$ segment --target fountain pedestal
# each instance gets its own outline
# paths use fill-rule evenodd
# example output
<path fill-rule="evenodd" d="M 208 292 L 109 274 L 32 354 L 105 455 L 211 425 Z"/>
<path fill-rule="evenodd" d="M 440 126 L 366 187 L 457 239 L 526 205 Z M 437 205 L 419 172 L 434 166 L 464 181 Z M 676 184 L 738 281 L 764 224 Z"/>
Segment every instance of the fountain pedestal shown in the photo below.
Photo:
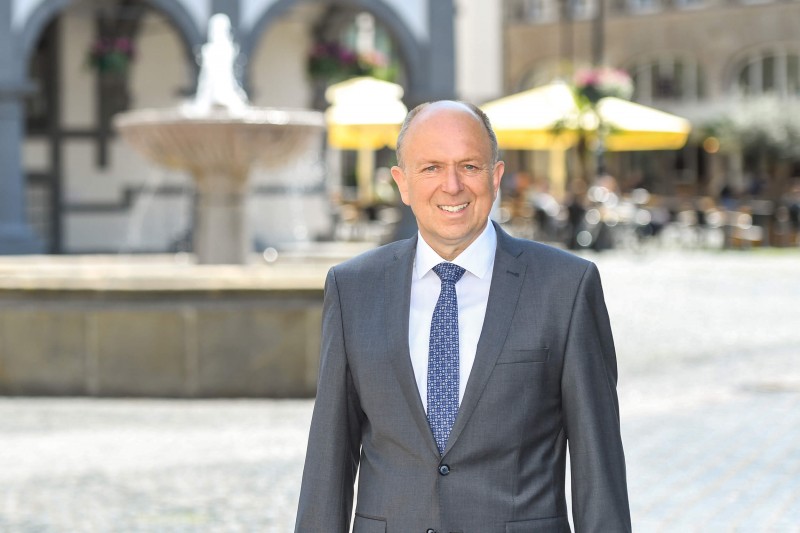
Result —
<path fill-rule="evenodd" d="M 201 174 L 195 177 L 197 185 L 197 194 L 195 206 L 195 222 L 193 247 L 199 263 L 204 264 L 222 264 L 226 263 L 245 264 L 251 247 L 246 214 L 246 176 L 216 175 Z"/>

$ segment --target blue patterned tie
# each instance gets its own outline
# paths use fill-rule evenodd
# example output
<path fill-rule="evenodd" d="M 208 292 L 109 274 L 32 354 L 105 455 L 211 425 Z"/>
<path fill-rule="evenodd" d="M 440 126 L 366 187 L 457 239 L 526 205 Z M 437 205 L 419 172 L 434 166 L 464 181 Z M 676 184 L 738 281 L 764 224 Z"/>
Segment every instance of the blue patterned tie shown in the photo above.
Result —
<path fill-rule="evenodd" d="M 427 417 L 439 451 L 443 453 L 458 410 L 459 382 L 459 358 L 458 307 L 455 285 L 465 272 L 464 268 L 454 264 L 445 262 L 434 266 L 433 271 L 441 278 L 441 292 L 432 316 L 430 336 L 427 383 Z"/>

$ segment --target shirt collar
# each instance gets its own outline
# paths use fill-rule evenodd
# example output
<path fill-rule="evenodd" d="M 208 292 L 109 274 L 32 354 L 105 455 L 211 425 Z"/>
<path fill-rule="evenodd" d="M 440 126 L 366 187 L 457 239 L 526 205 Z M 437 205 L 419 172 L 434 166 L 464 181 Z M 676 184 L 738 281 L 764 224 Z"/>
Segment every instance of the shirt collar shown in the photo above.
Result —
<path fill-rule="evenodd" d="M 497 236 L 492 222 L 488 221 L 484 230 L 469 246 L 456 257 L 452 262 L 479 278 L 483 278 L 490 271 L 494 261 L 497 244 Z M 418 236 L 414 266 L 414 279 L 419 279 L 426 275 L 435 265 L 446 261 L 437 254 L 424 239 L 420 233 Z"/>

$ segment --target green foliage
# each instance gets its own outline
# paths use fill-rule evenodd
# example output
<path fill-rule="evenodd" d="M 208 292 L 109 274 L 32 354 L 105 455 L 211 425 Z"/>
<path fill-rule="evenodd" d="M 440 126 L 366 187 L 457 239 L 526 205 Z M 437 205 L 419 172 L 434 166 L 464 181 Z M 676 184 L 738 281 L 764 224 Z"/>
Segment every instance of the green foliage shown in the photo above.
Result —
<path fill-rule="evenodd" d="M 132 42 L 128 39 L 123 37 L 118 38 L 102 37 L 93 42 L 87 54 L 87 62 L 89 66 L 102 73 L 108 72 L 119 73 L 124 73 L 127 69 L 129 64 L 134 57 L 134 51 Z"/>

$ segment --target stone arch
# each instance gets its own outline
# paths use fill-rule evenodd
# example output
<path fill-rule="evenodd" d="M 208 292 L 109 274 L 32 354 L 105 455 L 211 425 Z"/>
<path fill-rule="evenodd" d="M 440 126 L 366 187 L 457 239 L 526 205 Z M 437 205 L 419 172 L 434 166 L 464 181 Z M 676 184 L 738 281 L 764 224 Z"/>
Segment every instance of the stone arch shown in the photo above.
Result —
<path fill-rule="evenodd" d="M 40 3 L 25 23 L 20 36 L 21 45 L 20 68 L 24 73 L 24 66 L 28 64 L 40 35 L 48 23 L 57 16 L 72 3 L 72 0 L 53 0 Z M 186 49 L 187 56 L 194 63 L 195 50 L 206 41 L 203 32 L 197 27 L 192 18 L 183 5 L 177 0 L 146 0 L 149 5 L 165 14 L 174 25 L 177 30 Z"/>
<path fill-rule="evenodd" d="M 796 40 L 781 40 L 768 43 L 761 43 L 744 48 L 731 55 L 725 63 L 721 74 L 722 92 L 729 94 L 734 93 L 736 89 L 737 78 L 743 65 L 747 63 L 749 59 L 754 59 L 760 61 L 767 57 L 777 57 L 783 55 L 789 55 L 800 56 L 800 41 Z"/>
<path fill-rule="evenodd" d="M 31 14 L 23 26 L 21 33 L 15 41 L 20 43 L 20 53 L 18 57 L 18 66 L 20 75 L 24 77 L 25 67 L 30 62 L 31 56 L 38 40 L 48 23 L 67 7 L 71 2 L 71 0 L 53 0 L 53 1 L 40 3 Z"/>
<path fill-rule="evenodd" d="M 368 11 L 382 24 L 386 27 L 394 39 L 398 47 L 398 52 L 405 65 L 405 69 L 408 85 L 408 91 L 407 98 L 413 100 L 412 95 L 425 92 L 423 85 L 424 74 L 427 70 L 425 60 L 427 56 L 427 47 L 418 41 L 411 31 L 400 19 L 396 12 L 382 0 L 332 0 L 331 3 Z M 279 0 L 268 8 L 247 34 L 242 36 L 240 44 L 240 51 L 245 58 L 250 58 L 264 31 L 279 17 L 298 4 L 300 0 Z M 246 72 L 245 77 L 250 75 Z"/>

